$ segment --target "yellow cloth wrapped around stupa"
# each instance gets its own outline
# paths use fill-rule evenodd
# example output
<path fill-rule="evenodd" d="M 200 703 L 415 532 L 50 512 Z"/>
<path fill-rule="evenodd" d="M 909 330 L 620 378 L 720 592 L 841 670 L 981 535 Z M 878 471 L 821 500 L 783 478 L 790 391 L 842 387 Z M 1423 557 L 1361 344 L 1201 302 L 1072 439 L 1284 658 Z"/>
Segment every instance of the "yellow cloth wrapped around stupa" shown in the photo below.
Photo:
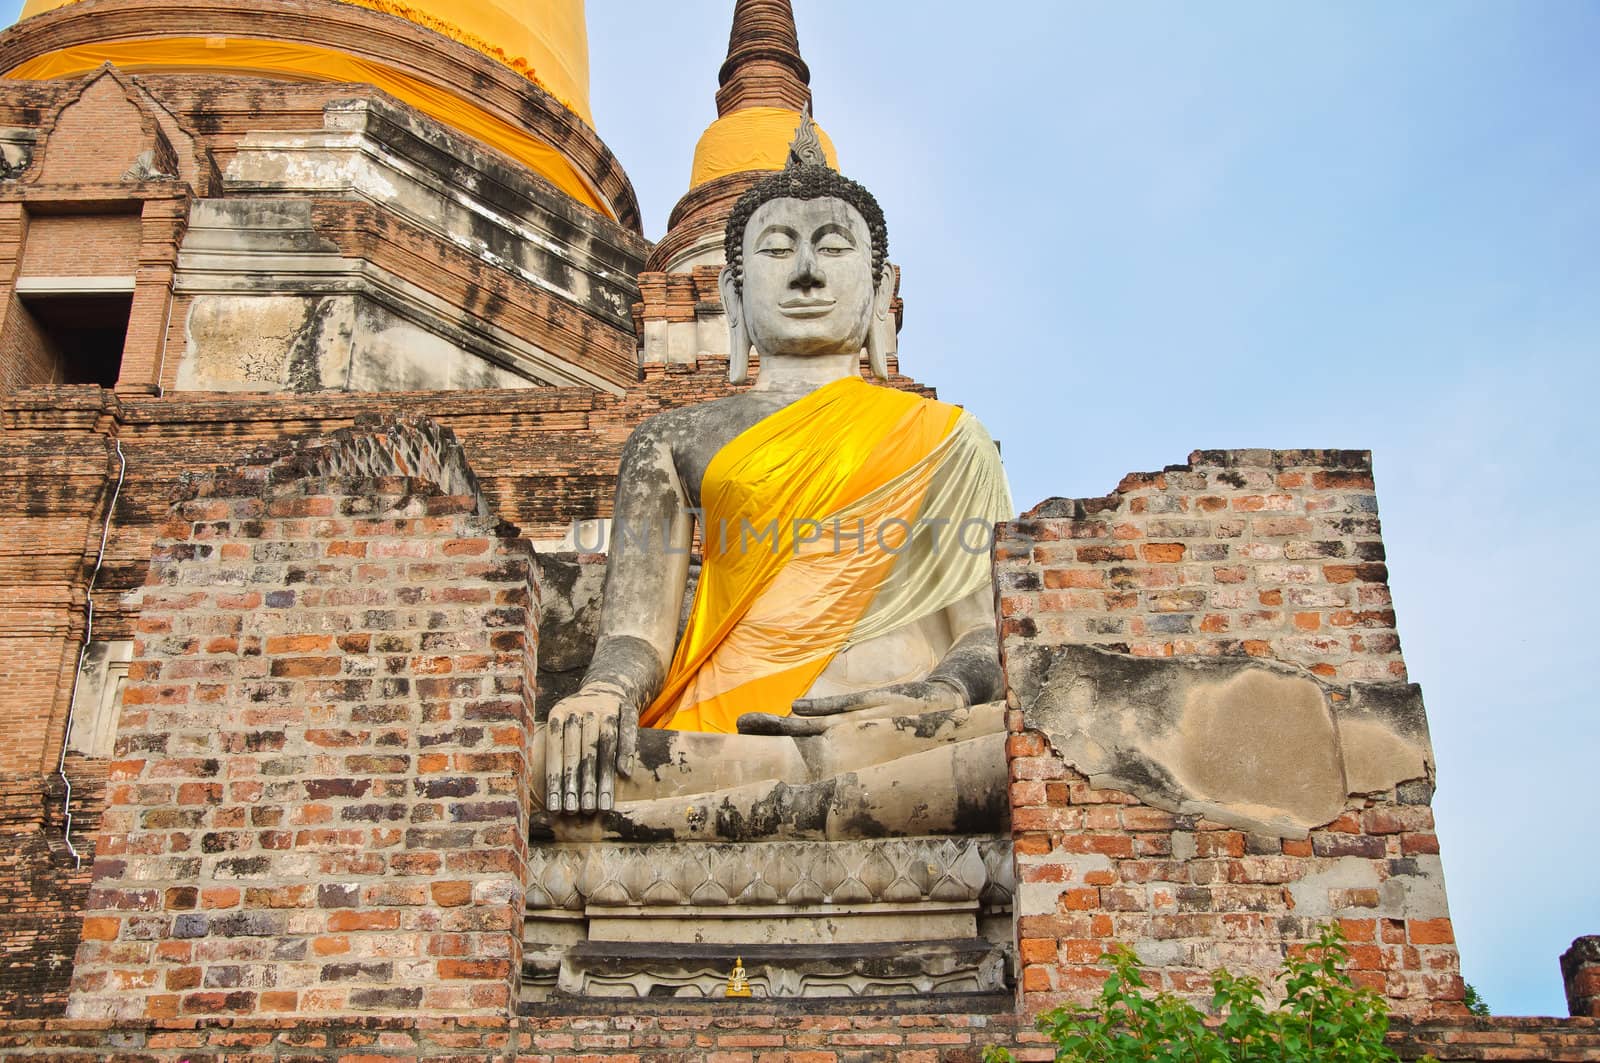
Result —
<path fill-rule="evenodd" d="M 775 171 L 783 169 L 787 161 L 789 146 L 801 121 L 801 112 L 776 107 L 756 106 L 739 109 L 719 118 L 701 134 L 693 155 L 690 185 L 691 189 L 719 177 L 746 171 Z M 815 127 L 828 166 L 838 170 L 838 160 L 831 139 L 820 127 Z"/>
<path fill-rule="evenodd" d="M 331 46 L 273 39 L 271 13 L 264 9 L 260 33 L 249 37 L 152 36 L 79 45 L 51 51 L 5 72 L 7 78 L 41 80 L 82 75 L 108 62 L 130 71 L 232 72 L 290 79 L 371 84 L 444 124 L 496 148 L 544 176 L 581 203 L 612 217 L 614 212 L 557 149 L 478 106 L 467 89 L 454 93 L 373 57 L 354 55 Z M 450 3 L 439 0 L 340 0 L 347 3 L 400 17 L 471 47 L 522 74 L 591 125 L 587 34 L 583 0 L 472 0 Z M 64 6 L 76 0 L 25 0 L 21 20 Z"/>
<path fill-rule="evenodd" d="M 1010 517 L 1010 500 L 995 446 L 976 419 L 959 408 L 851 377 L 831 383 L 764 419 L 729 442 L 713 458 L 702 481 L 702 569 L 691 614 L 660 695 L 640 717 L 645 726 L 732 733 L 739 715 L 753 710 L 785 715 L 840 651 L 949 607 L 990 581 L 988 538 L 994 523 Z M 966 544 L 960 538 L 963 521 L 983 526 L 981 537 L 970 526 Z"/>

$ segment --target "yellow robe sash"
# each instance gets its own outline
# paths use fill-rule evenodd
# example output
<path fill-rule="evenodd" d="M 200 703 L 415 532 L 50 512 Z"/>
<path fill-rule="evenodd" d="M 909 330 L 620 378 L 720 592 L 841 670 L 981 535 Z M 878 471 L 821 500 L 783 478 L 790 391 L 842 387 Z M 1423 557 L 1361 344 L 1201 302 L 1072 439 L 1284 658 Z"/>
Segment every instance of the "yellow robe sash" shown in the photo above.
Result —
<path fill-rule="evenodd" d="M 829 384 L 760 421 L 725 445 L 713 458 L 702 480 L 702 569 L 691 614 L 661 693 L 640 717 L 643 725 L 684 730 L 734 732 L 738 715 L 755 710 L 784 715 L 848 641 L 898 557 L 894 547 L 902 526 L 915 518 L 932 479 L 930 458 L 963 416 L 960 408 L 849 377 Z M 852 519 L 838 542 L 828 522 L 863 498 L 874 503 Z M 852 540 L 858 518 L 863 535 Z M 880 530 L 891 549 L 880 549 Z"/>

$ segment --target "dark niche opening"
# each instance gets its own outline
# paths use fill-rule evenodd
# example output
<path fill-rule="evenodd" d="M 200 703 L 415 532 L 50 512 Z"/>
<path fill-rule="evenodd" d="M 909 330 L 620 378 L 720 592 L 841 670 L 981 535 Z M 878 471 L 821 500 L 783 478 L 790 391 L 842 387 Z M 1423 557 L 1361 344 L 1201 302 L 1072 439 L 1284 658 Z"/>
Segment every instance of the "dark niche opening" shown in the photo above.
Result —
<path fill-rule="evenodd" d="M 133 297 L 131 292 L 101 293 L 62 292 L 58 293 L 28 293 L 20 296 L 24 308 L 32 315 L 48 344 L 58 354 L 64 384 L 96 384 L 110 389 L 117 383 L 129 322 Z"/>

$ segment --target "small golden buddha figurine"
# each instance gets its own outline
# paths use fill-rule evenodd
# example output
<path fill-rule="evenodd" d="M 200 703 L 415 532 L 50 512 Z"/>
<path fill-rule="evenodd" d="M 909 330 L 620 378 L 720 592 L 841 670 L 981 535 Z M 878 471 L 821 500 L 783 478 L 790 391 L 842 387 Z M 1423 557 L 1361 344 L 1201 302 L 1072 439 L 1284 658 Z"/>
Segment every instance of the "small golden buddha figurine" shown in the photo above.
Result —
<path fill-rule="evenodd" d="M 741 957 L 736 957 L 736 962 L 729 975 L 725 995 L 729 998 L 747 998 L 752 996 L 751 989 Z"/>

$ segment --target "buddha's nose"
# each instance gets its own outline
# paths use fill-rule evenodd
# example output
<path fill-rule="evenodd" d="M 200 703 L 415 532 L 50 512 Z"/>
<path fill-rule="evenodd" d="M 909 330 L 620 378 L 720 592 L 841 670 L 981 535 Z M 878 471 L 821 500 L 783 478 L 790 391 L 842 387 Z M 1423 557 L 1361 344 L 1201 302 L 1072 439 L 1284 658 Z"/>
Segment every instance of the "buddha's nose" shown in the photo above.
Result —
<path fill-rule="evenodd" d="M 808 244 L 802 244 L 796 251 L 794 271 L 789 282 L 791 287 L 804 290 L 825 286 L 825 278 L 820 268 L 815 250 Z"/>

